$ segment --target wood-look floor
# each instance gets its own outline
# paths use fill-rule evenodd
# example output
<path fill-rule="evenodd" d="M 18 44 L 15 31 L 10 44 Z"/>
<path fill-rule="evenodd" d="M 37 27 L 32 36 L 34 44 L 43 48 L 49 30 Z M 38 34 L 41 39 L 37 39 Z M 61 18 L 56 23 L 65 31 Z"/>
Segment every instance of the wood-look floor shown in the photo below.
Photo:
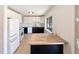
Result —
<path fill-rule="evenodd" d="M 24 35 L 24 38 L 22 40 L 20 45 L 17 49 L 14 54 L 30 54 L 30 46 L 28 42 L 30 38 L 30 35 Z"/>
<path fill-rule="evenodd" d="M 17 48 L 17 50 L 15 51 L 15 54 L 30 54 L 30 44 L 32 43 L 32 44 L 44 44 L 44 43 L 47 44 L 52 42 L 55 42 L 56 43 L 66 42 L 59 37 L 52 34 L 49 35 L 49 34 L 47 34 L 45 33 L 45 34 L 28 34 L 24 36 L 24 38 L 22 39 L 22 41 L 21 41 L 20 46 Z M 49 39 L 51 39 L 49 40 Z M 29 42 L 29 41 L 31 41 Z M 30 42 L 32 42 L 30 43 Z M 47 39 L 48 39 L 48 40 Z M 55 39 L 55 40 L 54 40 Z"/>

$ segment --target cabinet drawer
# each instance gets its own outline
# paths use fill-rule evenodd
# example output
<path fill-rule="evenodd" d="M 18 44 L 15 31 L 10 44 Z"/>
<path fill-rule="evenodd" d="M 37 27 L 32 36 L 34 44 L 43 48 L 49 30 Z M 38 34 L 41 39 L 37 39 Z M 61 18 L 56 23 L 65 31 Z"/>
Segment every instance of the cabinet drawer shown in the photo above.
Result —
<path fill-rule="evenodd" d="M 55 45 L 31 45 L 31 54 L 63 54 L 63 44 L 58 44 L 60 45 L 56 44 L 57 45 L 53 44 Z"/>

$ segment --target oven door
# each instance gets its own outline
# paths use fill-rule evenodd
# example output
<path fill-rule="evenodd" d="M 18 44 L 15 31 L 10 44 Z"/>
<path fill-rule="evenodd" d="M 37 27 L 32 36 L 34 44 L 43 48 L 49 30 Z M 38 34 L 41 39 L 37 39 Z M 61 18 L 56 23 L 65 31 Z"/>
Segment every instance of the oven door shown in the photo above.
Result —
<path fill-rule="evenodd" d="M 20 42 L 23 38 L 24 36 L 24 28 L 23 28 L 21 29 L 20 30 L 20 36 L 19 34 L 20 38 Z"/>

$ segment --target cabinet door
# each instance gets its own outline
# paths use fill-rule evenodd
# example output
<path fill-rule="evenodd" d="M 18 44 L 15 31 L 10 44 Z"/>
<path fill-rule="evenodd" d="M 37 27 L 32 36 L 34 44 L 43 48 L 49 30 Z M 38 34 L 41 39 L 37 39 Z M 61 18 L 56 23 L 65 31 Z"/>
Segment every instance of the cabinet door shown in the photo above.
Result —
<path fill-rule="evenodd" d="M 61 44 L 58 45 L 58 44 L 54 45 L 31 45 L 31 54 L 63 54 L 63 44 L 59 45 Z"/>
<path fill-rule="evenodd" d="M 32 33 L 44 33 L 44 27 L 33 27 L 32 29 Z"/>
<path fill-rule="evenodd" d="M 38 33 L 44 33 L 44 27 L 38 27 Z"/>
<path fill-rule="evenodd" d="M 36 28 L 34 27 L 32 27 L 32 33 L 36 33 Z"/>
<path fill-rule="evenodd" d="M 24 32 L 26 35 L 27 31 L 27 27 L 24 27 Z"/>

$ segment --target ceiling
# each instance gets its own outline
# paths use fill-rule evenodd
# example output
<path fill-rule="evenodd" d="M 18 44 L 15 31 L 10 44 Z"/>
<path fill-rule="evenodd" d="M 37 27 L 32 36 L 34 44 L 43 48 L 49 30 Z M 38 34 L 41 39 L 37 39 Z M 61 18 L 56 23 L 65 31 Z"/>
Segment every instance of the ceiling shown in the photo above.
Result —
<path fill-rule="evenodd" d="M 24 16 L 37 15 L 44 15 L 46 12 L 51 6 L 52 5 L 9 5 L 9 9 L 10 8 L 24 15 Z"/>

